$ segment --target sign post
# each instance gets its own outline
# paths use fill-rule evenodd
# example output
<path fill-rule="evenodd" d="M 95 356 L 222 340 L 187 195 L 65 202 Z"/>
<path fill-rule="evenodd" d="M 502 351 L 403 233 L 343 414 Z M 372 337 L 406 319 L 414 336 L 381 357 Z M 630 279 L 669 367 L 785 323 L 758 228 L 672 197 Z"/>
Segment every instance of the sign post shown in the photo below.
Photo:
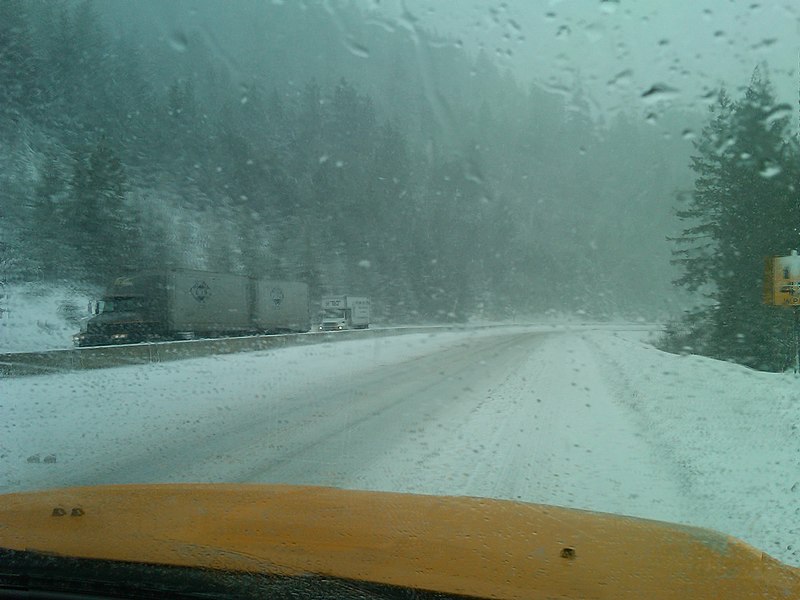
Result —
<path fill-rule="evenodd" d="M 800 373 L 800 307 L 794 306 L 793 310 L 794 314 L 794 344 L 795 362 L 794 373 L 796 374 Z"/>
<path fill-rule="evenodd" d="M 797 251 L 793 250 L 790 256 L 774 257 L 768 257 L 765 261 L 764 294 L 764 303 L 776 306 L 792 308 L 794 315 L 794 329 L 793 333 L 794 351 L 794 374 L 800 374 L 800 257 Z"/>

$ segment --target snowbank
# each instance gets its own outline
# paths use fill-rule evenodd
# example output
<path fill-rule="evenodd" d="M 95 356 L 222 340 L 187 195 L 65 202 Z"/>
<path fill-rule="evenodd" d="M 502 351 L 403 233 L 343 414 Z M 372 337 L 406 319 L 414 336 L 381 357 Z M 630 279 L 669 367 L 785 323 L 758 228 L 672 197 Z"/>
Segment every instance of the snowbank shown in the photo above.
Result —
<path fill-rule="evenodd" d="M 92 296 L 91 292 L 80 290 L 64 285 L 60 286 L 49 283 L 28 283 L 30 284 L 0 285 L 0 353 L 35 351 L 67 348 L 72 347 L 72 335 L 80 329 L 81 319 L 88 317 L 88 304 Z"/>

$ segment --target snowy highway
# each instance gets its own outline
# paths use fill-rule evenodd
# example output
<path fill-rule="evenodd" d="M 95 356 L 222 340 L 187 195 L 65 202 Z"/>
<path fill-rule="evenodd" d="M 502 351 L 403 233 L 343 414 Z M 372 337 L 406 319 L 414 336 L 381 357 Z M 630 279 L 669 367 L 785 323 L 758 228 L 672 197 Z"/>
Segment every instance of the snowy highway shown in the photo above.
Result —
<path fill-rule="evenodd" d="M 711 527 L 736 535 L 789 563 L 799 562 L 792 545 L 800 524 L 794 508 L 800 480 L 796 381 L 792 376 L 761 373 L 704 358 L 664 354 L 647 343 L 651 334 L 610 327 L 510 328 L 335 341 L 318 345 L 93 371 L 0 380 L 0 493 L 63 485 L 178 481 L 257 482 L 327 485 L 351 488 L 507 498 L 618 513 Z"/>

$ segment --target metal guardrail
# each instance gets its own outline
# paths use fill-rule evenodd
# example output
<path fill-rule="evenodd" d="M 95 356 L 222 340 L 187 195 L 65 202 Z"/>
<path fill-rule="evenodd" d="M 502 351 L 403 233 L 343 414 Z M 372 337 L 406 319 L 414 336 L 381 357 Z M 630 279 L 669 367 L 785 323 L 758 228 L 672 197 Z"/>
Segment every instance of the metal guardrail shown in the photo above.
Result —
<path fill-rule="evenodd" d="M 89 347 L 47 351 L 0 354 L 0 378 L 39 375 L 78 370 L 93 369 L 174 361 L 216 355 L 255 351 L 306 344 L 315 344 L 351 338 L 387 336 L 463 329 L 463 327 L 443 326 L 390 328 L 297 334 L 270 335 L 148 343 L 112 346 Z"/>
<path fill-rule="evenodd" d="M 323 343 L 351 338 L 382 337 L 411 334 L 503 328 L 508 327 L 543 327 L 553 329 L 553 325 L 531 323 L 468 325 L 439 325 L 377 328 L 331 332 L 318 332 L 177 341 L 111 346 L 90 347 L 34 352 L 0 354 L 0 378 L 39 375 L 78 370 L 93 369 L 174 361 L 216 355 L 255 351 L 299 345 Z M 609 328 L 622 329 L 621 325 L 607 324 L 569 324 L 555 328 L 564 330 L 577 329 Z M 629 325 L 630 330 L 660 330 L 659 325 Z"/>

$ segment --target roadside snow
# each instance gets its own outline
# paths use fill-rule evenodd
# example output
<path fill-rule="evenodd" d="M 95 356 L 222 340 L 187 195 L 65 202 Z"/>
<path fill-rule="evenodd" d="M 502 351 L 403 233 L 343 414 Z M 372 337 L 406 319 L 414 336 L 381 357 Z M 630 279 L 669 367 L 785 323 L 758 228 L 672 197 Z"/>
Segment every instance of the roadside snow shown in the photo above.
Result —
<path fill-rule="evenodd" d="M 72 347 L 72 337 L 80 328 L 81 319 L 88 315 L 87 307 L 92 295 L 83 291 L 65 286 L 59 286 L 30 283 L 20 285 L 0 284 L 0 353 L 27 352 L 68 348 Z"/>
<path fill-rule="evenodd" d="M 792 374 L 775 374 L 759 372 L 737 365 L 696 356 L 677 356 L 661 352 L 631 334 L 606 335 L 594 333 L 586 336 L 587 343 L 595 350 L 619 401 L 628 407 L 655 454 L 671 467 L 681 484 L 681 496 L 693 505 L 692 513 L 704 516 L 701 524 L 742 538 L 779 559 L 797 565 L 800 561 L 796 539 L 800 525 L 800 380 Z"/>

